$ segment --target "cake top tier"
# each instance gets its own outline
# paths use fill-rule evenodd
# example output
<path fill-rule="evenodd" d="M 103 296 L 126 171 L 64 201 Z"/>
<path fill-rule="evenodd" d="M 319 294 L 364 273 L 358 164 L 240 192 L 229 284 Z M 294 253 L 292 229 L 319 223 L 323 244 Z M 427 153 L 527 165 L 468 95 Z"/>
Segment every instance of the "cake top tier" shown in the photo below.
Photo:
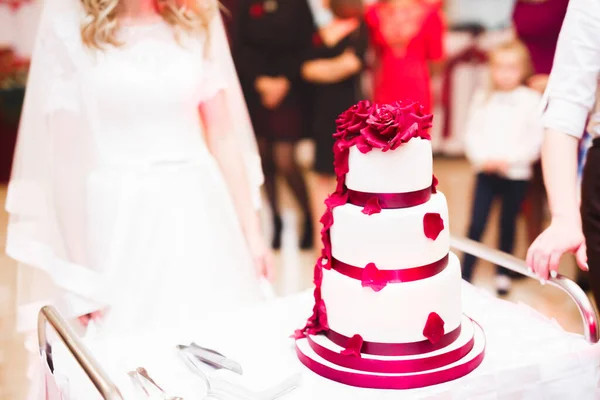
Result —
<path fill-rule="evenodd" d="M 428 130 L 431 126 L 432 116 L 424 114 L 422 105 L 415 102 L 408 103 L 398 102 L 391 104 L 373 104 L 368 101 L 361 101 L 341 114 L 336 121 L 337 128 L 334 137 L 339 145 L 346 147 L 356 146 L 361 153 L 367 153 L 373 149 L 378 149 L 384 152 L 395 149 L 414 138 L 431 139 Z"/>
<path fill-rule="evenodd" d="M 430 136 L 427 130 L 431 127 L 432 115 L 426 115 L 419 103 L 372 104 L 368 101 L 361 101 L 340 115 L 337 120 L 337 130 L 334 136 L 336 143 L 334 148 L 335 158 L 335 169 L 338 180 L 338 189 L 343 190 L 344 186 L 351 190 L 372 193 L 403 193 L 424 190 L 432 185 L 432 154 Z"/>

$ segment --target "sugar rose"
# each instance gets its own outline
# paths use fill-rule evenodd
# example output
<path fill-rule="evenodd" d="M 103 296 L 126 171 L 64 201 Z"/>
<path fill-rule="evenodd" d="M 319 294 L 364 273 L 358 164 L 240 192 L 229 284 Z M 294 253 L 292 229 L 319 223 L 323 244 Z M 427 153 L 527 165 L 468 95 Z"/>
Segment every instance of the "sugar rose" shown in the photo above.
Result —
<path fill-rule="evenodd" d="M 402 144 L 407 142 L 412 138 L 424 135 L 424 129 L 428 128 L 430 124 L 430 116 L 426 116 L 421 113 L 419 109 L 415 108 L 415 103 L 405 104 L 398 102 L 393 104 L 379 105 L 374 106 L 366 122 L 367 126 L 361 130 L 361 134 L 367 144 L 374 148 L 378 148 L 383 151 L 394 150 Z"/>
<path fill-rule="evenodd" d="M 371 113 L 372 107 L 371 101 L 363 100 L 351 107 L 340 115 L 336 120 L 337 130 L 333 136 L 336 138 L 342 138 L 344 139 L 350 136 L 359 134 L 361 130 L 367 126 L 367 119 Z"/>

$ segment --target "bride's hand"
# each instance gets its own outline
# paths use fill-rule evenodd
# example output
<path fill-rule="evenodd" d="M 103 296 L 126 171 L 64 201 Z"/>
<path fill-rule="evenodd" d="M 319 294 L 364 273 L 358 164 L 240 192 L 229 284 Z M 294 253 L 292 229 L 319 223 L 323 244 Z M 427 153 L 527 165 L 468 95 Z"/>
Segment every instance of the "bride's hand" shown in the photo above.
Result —
<path fill-rule="evenodd" d="M 264 277 L 272 282 L 274 279 L 274 264 L 272 252 L 266 244 L 262 234 L 252 235 L 249 241 L 249 247 L 256 271 L 258 277 Z"/>

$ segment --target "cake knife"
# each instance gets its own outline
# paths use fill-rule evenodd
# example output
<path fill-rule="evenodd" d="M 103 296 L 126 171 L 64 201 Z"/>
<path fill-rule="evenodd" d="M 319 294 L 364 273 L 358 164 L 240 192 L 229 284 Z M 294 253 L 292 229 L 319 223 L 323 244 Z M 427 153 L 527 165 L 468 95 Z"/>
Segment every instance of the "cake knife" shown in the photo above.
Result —
<path fill-rule="evenodd" d="M 214 350 L 200 346 L 192 342 L 189 346 L 179 345 L 177 347 L 178 349 L 194 356 L 207 365 L 215 369 L 225 369 L 240 375 L 243 375 L 243 370 L 240 364 L 233 360 Z"/>

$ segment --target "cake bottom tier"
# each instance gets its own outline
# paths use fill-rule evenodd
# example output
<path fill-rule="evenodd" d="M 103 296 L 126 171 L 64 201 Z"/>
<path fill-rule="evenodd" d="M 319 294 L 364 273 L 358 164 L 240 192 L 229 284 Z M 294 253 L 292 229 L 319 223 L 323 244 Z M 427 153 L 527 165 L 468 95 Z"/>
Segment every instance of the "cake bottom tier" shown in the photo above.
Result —
<path fill-rule="evenodd" d="M 470 373 L 480 365 L 484 358 L 485 346 L 485 336 L 480 326 L 465 316 L 462 322 L 461 334 L 453 343 L 437 351 L 412 356 L 396 357 L 376 356 L 363 354 L 359 357 L 354 355 L 342 355 L 343 348 L 338 346 L 322 335 L 310 336 L 296 341 L 296 351 L 300 360 L 304 365 L 315 373 L 325 378 L 347 385 L 364 388 L 405 390 L 419 388 L 439 384 L 460 378 Z"/>

